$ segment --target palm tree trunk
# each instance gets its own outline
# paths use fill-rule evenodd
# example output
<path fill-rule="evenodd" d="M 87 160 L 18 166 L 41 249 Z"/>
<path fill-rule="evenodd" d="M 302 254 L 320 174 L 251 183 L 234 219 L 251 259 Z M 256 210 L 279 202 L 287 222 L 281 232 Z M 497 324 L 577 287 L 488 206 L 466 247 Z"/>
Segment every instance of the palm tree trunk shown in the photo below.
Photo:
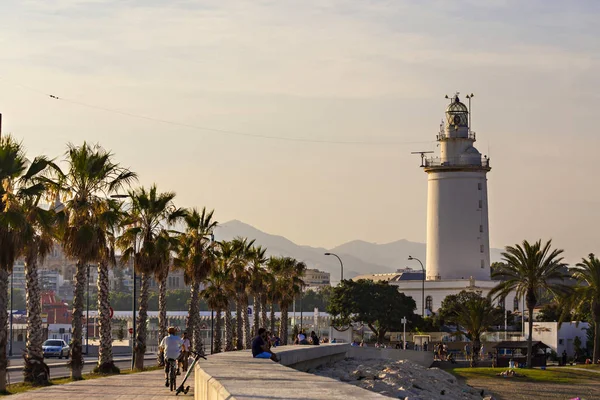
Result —
<path fill-rule="evenodd" d="M 244 311 L 242 296 L 238 295 L 236 298 L 236 350 L 243 350 L 243 333 L 244 329 L 243 309 Z"/>
<path fill-rule="evenodd" d="M 201 332 L 200 313 L 200 301 L 199 297 L 200 289 L 200 283 L 193 283 L 193 289 L 195 293 L 190 302 L 190 308 L 193 302 L 195 302 L 194 309 L 194 318 L 192 327 L 193 335 L 190 335 L 190 332 L 188 332 L 188 336 L 193 336 L 193 347 L 194 351 L 203 353 L 203 345 Z"/>
<path fill-rule="evenodd" d="M 83 318 L 84 289 L 86 282 L 86 269 L 87 267 L 80 259 L 77 263 L 76 268 L 73 305 L 72 320 L 71 357 L 70 363 L 71 371 L 71 378 L 74 380 L 78 380 L 82 379 L 83 358 L 82 353 Z"/>
<path fill-rule="evenodd" d="M 276 334 L 275 329 L 275 304 L 273 303 L 271 303 L 270 310 L 270 328 L 273 335 L 275 335 Z"/>
<path fill-rule="evenodd" d="M 98 371 L 103 373 L 118 372 L 118 368 L 114 364 L 112 350 L 112 334 L 109 295 L 109 285 L 110 285 L 108 269 L 108 262 L 104 260 L 98 263 L 97 301 L 99 316 L 99 321 L 100 343 L 98 357 Z"/>
<path fill-rule="evenodd" d="M 225 310 L 224 316 L 225 324 L 225 351 L 233 351 L 234 347 L 233 338 L 233 327 L 232 325 L 233 319 L 228 305 Z"/>
<path fill-rule="evenodd" d="M 8 280 L 9 272 L 3 269 L 0 272 L 0 392 L 6 392 L 6 380 L 8 363 L 7 354 L 7 333 L 8 310 Z"/>
<path fill-rule="evenodd" d="M 266 297 L 261 295 L 259 299 L 260 303 L 260 317 L 261 315 L 260 325 L 266 329 L 268 325 L 267 316 L 267 306 Z M 274 333 L 273 331 L 270 332 Z"/>
<path fill-rule="evenodd" d="M 250 330 L 250 324 L 248 311 L 248 296 L 244 296 L 242 300 L 243 302 L 242 310 L 243 310 L 243 324 L 244 332 L 243 330 L 244 349 L 250 349 L 251 347 L 252 338 Z"/>
<path fill-rule="evenodd" d="M 478 337 L 473 339 L 473 343 L 471 359 L 470 363 L 470 367 L 472 368 L 477 366 L 479 356 L 480 352 L 481 346 L 480 338 Z"/>
<path fill-rule="evenodd" d="M 533 314 L 534 306 L 532 306 L 528 305 L 528 319 L 529 335 L 527 341 L 527 367 L 530 368 L 532 367 L 532 342 L 533 318 Z"/>
<path fill-rule="evenodd" d="M 599 355 L 600 349 L 600 315 L 596 315 L 594 319 L 595 319 L 594 324 L 595 333 L 594 337 L 593 356 L 593 363 L 600 364 L 600 353 Z"/>
<path fill-rule="evenodd" d="M 135 347 L 135 369 L 139 370 L 143 370 L 144 366 L 144 357 L 146 350 L 146 343 L 147 329 L 146 331 L 149 290 L 149 278 L 148 274 L 142 273 L 141 278 L 139 308 L 136 333 L 137 335 Z"/>
<path fill-rule="evenodd" d="M 280 324 L 280 338 L 282 342 L 283 346 L 288 344 L 288 314 L 287 305 L 284 306 L 284 304 L 280 304 L 281 313 Z"/>
<path fill-rule="evenodd" d="M 215 323 L 213 333 L 213 338 L 214 346 L 213 344 L 214 349 L 214 353 L 220 353 L 222 344 L 221 339 L 221 324 L 222 312 L 220 309 L 216 309 L 218 310 L 215 310 Z"/>
<path fill-rule="evenodd" d="M 158 320 L 158 336 L 157 341 L 159 345 L 162 340 L 167 334 L 167 326 L 168 322 L 167 319 L 166 300 L 167 278 L 166 274 L 160 281 L 158 287 L 159 287 L 158 300 L 159 311 Z M 157 357 L 158 365 L 164 365 L 164 359 L 160 356 L 160 352 L 158 352 Z"/>
<path fill-rule="evenodd" d="M 260 301 L 259 296 L 254 296 L 253 325 L 253 331 L 252 336 L 254 336 L 258 335 L 258 330 L 260 327 Z"/>
<path fill-rule="evenodd" d="M 43 334 L 41 314 L 41 298 L 37 266 L 37 254 L 25 259 L 26 306 L 28 319 L 25 361 L 24 372 L 24 381 L 32 383 L 36 385 L 44 385 L 48 384 L 49 378 L 49 368 L 44 362 L 42 346 L 44 338 Z"/>
<path fill-rule="evenodd" d="M 197 326 L 197 321 L 199 314 L 198 308 L 199 302 L 199 283 L 193 282 L 191 286 L 190 293 L 190 302 L 188 308 L 188 314 L 186 322 L 186 330 L 190 339 L 191 348 L 195 350 L 196 349 L 195 344 L 196 338 L 195 333 Z"/>

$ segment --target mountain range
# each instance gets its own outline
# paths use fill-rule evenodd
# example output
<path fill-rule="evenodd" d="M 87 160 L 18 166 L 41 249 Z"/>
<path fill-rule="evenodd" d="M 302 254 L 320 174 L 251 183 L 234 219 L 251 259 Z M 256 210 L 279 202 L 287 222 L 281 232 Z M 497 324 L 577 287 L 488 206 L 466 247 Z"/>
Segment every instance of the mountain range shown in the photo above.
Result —
<path fill-rule="evenodd" d="M 237 220 L 232 220 L 216 227 L 215 234 L 215 240 L 230 240 L 238 236 L 254 239 L 256 244 L 265 247 L 268 256 L 289 256 L 306 263 L 309 268 L 315 268 L 331 273 L 332 282 L 339 282 L 340 272 L 339 262 L 335 257 L 323 255 L 327 252 L 336 253 L 344 262 L 344 278 L 349 279 L 361 274 L 384 273 L 389 273 L 408 266 L 414 269 L 421 269 L 417 261 L 406 261 L 409 255 L 421 259 L 425 264 L 426 247 L 425 243 L 412 242 L 404 239 L 385 244 L 379 244 L 358 240 L 351 241 L 330 249 L 299 245 L 282 236 L 266 233 L 252 226 Z M 500 249 L 491 249 L 491 262 L 500 261 Z"/>

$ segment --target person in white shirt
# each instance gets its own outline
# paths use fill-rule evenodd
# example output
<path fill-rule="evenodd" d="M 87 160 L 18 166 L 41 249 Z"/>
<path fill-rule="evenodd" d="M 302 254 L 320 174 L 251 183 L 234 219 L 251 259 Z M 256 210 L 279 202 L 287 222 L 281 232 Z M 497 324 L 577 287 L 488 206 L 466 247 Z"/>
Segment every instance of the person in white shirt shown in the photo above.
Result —
<path fill-rule="evenodd" d="M 189 353 L 191 344 L 186 331 L 183 332 L 182 340 L 183 344 L 181 350 L 181 354 L 179 358 L 178 365 L 177 375 L 179 375 L 182 368 L 184 373 L 188 370 Z"/>
<path fill-rule="evenodd" d="M 169 388 L 169 376 L 170 360 L 176 361 L 179 358 L 183 344 L 183 340 L 178 336 L 176 335 L 177 331 L 177 327 L 169 327 L 168 330 L 169 335 L 163 338 L 159 346 L 159 350 L 164 353 L 165 367 L 165 375 L 166 379 L 165 386 Z"/>

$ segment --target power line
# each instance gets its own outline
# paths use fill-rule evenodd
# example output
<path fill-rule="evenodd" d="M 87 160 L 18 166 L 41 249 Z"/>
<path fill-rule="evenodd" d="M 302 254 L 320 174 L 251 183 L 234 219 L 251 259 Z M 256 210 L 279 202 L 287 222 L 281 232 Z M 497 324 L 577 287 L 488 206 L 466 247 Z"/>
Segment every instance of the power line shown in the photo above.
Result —
<path fill-rule="evenodd" d="M 352 141 L 347 141 L 303 138 L 297 137 L 289 137 L 234 131 L 200 126 L 143 115 L 86 103 L 72 99 L 65 98 L 36 89 L 22 84 L 8 81 L 4 78 L 0 77 L 4 82 L 9 82 L 16 86 L 42 95 L 53 100 L 64 102 L 79 106 L 138 119 L 142 119 L 154 122 L 193 129 L 218 133 L 222 134 L 263 139 L 276 140 L 292 142 L 314 143 L 325 144 L 356 145 L 402 145 L 432 143 L 434 141 L 368 141 L 364 140 Z"/>

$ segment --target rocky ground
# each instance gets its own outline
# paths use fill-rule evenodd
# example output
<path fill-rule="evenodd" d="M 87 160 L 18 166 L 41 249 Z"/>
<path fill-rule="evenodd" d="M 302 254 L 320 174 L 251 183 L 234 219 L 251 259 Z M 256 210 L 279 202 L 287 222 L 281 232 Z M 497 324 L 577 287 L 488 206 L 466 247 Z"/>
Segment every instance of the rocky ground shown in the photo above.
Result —
<path fill-rule="evenodd" d="M 322 376 L 329 377 L 345 382 L 394 398 L 409 400 L 457 400 L 467 399 L 478 400 L 482 399 L 481 391 L 459 382 L 455 376 L 437 368 L 427 368 L 407 360 L 394 361 L 377 359 L 367 360 L 347 359 L 323 366 L 309 372 Z"/>

